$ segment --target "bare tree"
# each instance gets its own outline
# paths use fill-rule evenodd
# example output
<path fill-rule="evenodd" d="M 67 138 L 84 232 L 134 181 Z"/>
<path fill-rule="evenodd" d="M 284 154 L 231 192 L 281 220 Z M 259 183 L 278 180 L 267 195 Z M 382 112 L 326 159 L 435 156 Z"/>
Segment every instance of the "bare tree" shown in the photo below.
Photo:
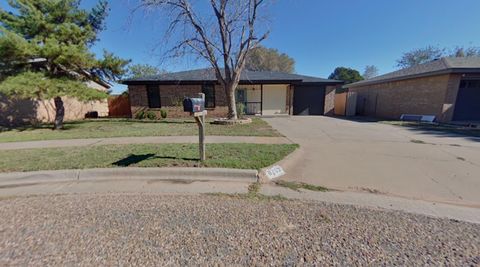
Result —
<path fill-rule="evenodd" d="M 480 56 L 480 47 L 466 47 L 458 46 L 451 50 L 450 51 L 448 56 L 453 57 L 476 57 Z"/>
<path fill-rule="evenodd" d="M 168 52 L 177 55 L 188 53 L 193 53 L 208 61 L 212 67 L 219 83 L 224 87 L 227 98 L 229 119 L 237 119 L 235 95 L 235 90 L 240 80 L 241 73 L 245 66 L 246 59 L 250 50 L 258 46 L 269 35 L 268 30 L 257 34 L 257 29 L 260 18 L 259 12 L 265 5 L 265 0 L 210 0 L 208 6 L 213 15 L 200 14 L 201 9 L 199 2 L 188 0 L 143 0 L 137 9 L 157 9 L 169 16 L 169 23 L 167 32 L 168 36 L 179 34 L 178 42 Z"/>
<path fill-rule="evenodd" d="M 370 79 L 374 77 L 378 76 L 378 68 L 374 65 L 367 65 L 365 68 L 363 75 L 364 79 Z"/>
<path fill-rule="evenodd" d="M 435 46 L 428 46 L 426 47 L 412 50 L 403 54 L 401 58 L 397 62 L 397 67 L 402 68 L 406 68 L 414 66 L 432 61 L 439 58 L 443 57 L 445 53 L 445 48 L 442 49 Z"/>
<path fill-rule="evenodd" d="M 457 46 L 452 49 L 442 48 L 435 46 L 428 46 L 426 47 L 412 50 L 403 54 L 401 58 L 397 62 L 397 67 L 406 68 L 429 62 L 444 57 L 480 57 L 480 47 L 470 46 L 472 47 Z"/>

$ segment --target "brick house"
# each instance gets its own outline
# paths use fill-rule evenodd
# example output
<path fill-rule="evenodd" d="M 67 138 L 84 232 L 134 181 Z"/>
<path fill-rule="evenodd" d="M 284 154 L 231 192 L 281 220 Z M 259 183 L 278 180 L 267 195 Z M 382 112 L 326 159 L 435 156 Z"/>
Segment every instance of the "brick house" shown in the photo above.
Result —
<path fill-rule="evenodd" d="M 20 99 L 13 97 L 7 97 L 6 95 L 0 94 L 0 126 L 5 126 L 10 127 L 27 124 L 32 124 L 42 122 L 54 122 L 56 109 L 53 99 L 44 100 L 36 99 Z M 100 117 L 108 116 L 109 112 L 107 100 L 83 101 L 78 100 L 72 97 L 62 97 L 65 109 L 64 121 L 70 121 L 84 119 L 87 112 L 96 111 Z M 102 81 L 87 81 L 86 85 L 91 88 L 107 93 L 111 86 L 107 83 Z"/>
<path fill-rule="evenodd" d="M 333 114 L 335 89 L 343 84 L 341 81 L 331 80 L 301 75 L 275 72 L 255 71 L 244 70 L 241 75 L 241 79 L 236 91 L 236 101 L 244 104 L 246 114 L 253 115 L 273 116 L 278 115 L 328 115 Z M 189 116 L 183 111 L 182 102 L 185 97 L 193 97 L 203 92 L 206 97 L 206 107 L 210 117 L 225 117 L 228 112 L 225 89 L 217 82 L 213 68 L 195 70 L 164 74 L 157 76 L 124 80 L 122 83 L 128 85 L 132 116 L 141 111 L 151 111 L 159 113 L 161 109 L 167 110 L 169 117 L 178 117 Z"/>
<path fill-rule="evenodd" d="M 371 79 L 349 84 L 344 86 L 348 91 L 357 93 L 356 114 L 389 119 L 399 119 L 402 114 L 435 115 L 438 122 L 464 121 L 480 121 L 480 58 L 474 57 L 466 57 L 464 58 L 445 58 L 375 77 Z"/>

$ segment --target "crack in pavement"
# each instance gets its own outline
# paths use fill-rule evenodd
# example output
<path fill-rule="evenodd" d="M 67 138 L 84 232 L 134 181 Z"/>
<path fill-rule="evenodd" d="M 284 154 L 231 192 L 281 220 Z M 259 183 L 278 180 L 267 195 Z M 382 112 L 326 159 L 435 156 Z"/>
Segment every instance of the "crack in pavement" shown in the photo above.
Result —
<path fill-rule="evenodd" d="M 416 160 L 424 160 L 440 162 L 449 162 L 453 160 L 449 160 L 435 159 L 426 157 L 410 156 L 396 155 L 383 153 L 379 153 L 375 155 L 384 156 L 395 158 L 409 159 Z"/>
<path fill-rule="evenodd" d="M 433 177 L 428 174 L 427 175 L 427 176 L 430 180 L 446 189 L 447 191 L 455 197 L 461 200 L 463 200 L 463 197 L 462 197 L 454 192 L 451 188 L 441 183 Z"/>
<path fill-rule="evenodd" d="M 439 150 L 453 157 L 458 160 L 461 158 L 462 159 L 464 159 L 462 161 L 470 164 L 477 167 L 480 167 L 480 165 L 479 165 L 474 162 L 470 161 L 467 159 L 452 152 L 447 151 L 442 149 Z"/>
<path fill-rule="evenodd" d="M 98 140 L 87 145 L 88 146 L 94 146 L 100 143 L 104 142 L 104 139 L 100 139 L 102 140 Z"/>

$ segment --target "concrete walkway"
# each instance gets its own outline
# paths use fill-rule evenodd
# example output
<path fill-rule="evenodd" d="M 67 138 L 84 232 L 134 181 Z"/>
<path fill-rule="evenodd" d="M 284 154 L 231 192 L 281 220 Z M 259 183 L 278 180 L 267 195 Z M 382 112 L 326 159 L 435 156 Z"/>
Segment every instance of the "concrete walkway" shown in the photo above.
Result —
<path fill-rule="evenodd" d="M 16 142 L 0 143 L 0 150 L 10 150 L 23 149 L 42 148 L 67 147 L 90 146 L 111 145 L 120 144 L 118 145 L 129 144 L 152 144 L 175 143 L 198 143 L 198 136 L 159 136 L 155 137 L 127 137 L 105 138 L 79 139 L 51 140 L 38 141 Z M 284 137 L 268 137 L 246 136 L 206 136 L 206 143 L 242 143 L 265 144 L 288 144 L 292 142 Z"/>
<path fill-rule="evenodd" d="M 295 116 L 286 118 L 269 118 L 265 120 L 295 143 L 300 144 L 300 150 L 293 155 L 294 161 L 284 168 L 288 175 L 282 178 L 310 183 L 344 191 L 367 192 L 440 203 L 447 203 L 480 208 L 480 138 L 461 136 L 409 129 L 380 123 L 351 121 L 321 116 Z"/>

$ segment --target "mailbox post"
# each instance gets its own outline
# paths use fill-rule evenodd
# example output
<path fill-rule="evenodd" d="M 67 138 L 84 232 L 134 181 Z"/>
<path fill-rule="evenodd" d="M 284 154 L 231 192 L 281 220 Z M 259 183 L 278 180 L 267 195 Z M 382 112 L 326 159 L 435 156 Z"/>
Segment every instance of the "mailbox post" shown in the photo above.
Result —
<path fill-rule="evenodd" d="M 204 110 L 197 116 L 195 116 L 195 119 L 199 128 L 199 147 L 200 159 L 202 162 L 205 161 L 206 157 L 205 146 L 205 110 Z M 201 98 L 203 101 L 204 104 L 205 102 L 205 95 L 202 93 L 200 93 Z"/>
<path fill-rule="evenodd" d="M 184 111 L 189 113 L 194 116 L 199 129 L 199 149 L 200 159 L 202 162 L 206 160 L 205 149 L 205 117 L 207 112 L 205 109 L 205 96 L 203 93 L 199 93 L 200 98 L 187 98 L 183 101 Z"/>

